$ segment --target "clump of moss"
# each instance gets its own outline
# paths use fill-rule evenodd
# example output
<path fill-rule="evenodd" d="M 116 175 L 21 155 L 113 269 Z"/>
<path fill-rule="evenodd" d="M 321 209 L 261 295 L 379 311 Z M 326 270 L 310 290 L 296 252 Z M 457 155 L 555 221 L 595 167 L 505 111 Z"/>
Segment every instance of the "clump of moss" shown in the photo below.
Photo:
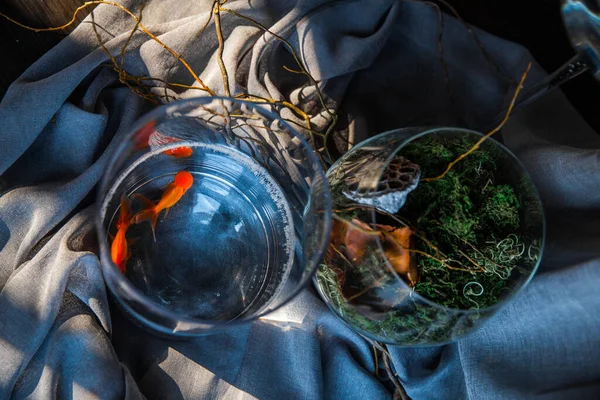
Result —
<path fill-rule="evenodd" d="M 488 189 L 483 193 L 487 195 L 487 199 L 483 199 L 481 208 L 478 216 L 480 226 L 484 229 L 487 227 L 494 227 L 505 232 L 516 231 L 519 227 L 520 221 L 518 212 L 520 205 L 514 190 L 511 186 L 501 184 Z"/>
<path fill-rule="evenodd" d="M 516 239 L 511 242 L 516 247 L 520 241 L 518 234 L 520 223 L 520 205 L 516 192 L 509 184 L 499 182 L 494 155 L 491 151 L 479 149 L 458 163 L 442 179 L 430 181 L 423 180 L 409 196 L 407 202 L 398 214 L 411 223 L 429 243 L 418 239 L 415 248 L 430 254 L 440 251 L 448 261 L 446 266 L 430 258 L 417 255 L 423 277 L 414 290 L 431 300 L 446 307 L 463 309 L 488 307 L 498 302 L 506 287 L 506 282 L 520 257 L 505 258 L 503 263 L 499 262 L 502 251 L 498 244 L 510 244 L 505 239 L 511 235 Z M 434 177 L 443 172 L 447 165 L 474 145 L 476 138 L 467 136 L 453 137 L 433 134 L 411 143 L 402 154 L 422 167 L 422 177 Z M 432 153 L 445 156 L 439 158 L 431 157 Z"/>

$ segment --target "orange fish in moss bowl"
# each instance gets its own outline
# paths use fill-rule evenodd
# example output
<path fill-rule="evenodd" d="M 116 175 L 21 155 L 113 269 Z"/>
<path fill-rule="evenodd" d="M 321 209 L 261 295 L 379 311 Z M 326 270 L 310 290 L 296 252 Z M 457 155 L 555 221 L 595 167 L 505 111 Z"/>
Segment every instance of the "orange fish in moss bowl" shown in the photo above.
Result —
<path fill-rule="evenodd" d="M 545 238 L 545 218 L 537 190 L 522 164 L 509 150 L 493 139 L 483 140 L 475 150 L 471 151 L 483 136 L 478 132 L 455 128 L 408 128 L 385 132 L 359 144 L 337 161 L 327 173 L 333 200 L 332 229 L 329 246 L 314 279 L 319 293 L 335 314 L 364 336 L 390 344 L 404 346 L 428 346 L 452 342 L 476 330 L 530 282 L 540 262 Z"/>

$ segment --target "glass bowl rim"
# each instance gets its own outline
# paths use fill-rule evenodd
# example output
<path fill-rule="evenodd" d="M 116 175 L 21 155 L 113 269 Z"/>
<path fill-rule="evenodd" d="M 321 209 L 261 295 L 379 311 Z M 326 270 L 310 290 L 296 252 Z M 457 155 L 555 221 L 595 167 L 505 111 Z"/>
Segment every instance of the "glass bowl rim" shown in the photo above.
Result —
<path fill-rule="evenodd" d="M 329 241 L 331 227 L 332 201 L 331 194 L 325 171 L 315 151 L 302 134 L 295 129 L 277 113 L 259 106 L 263 105 L 272 106 L 269 102 L 257 101 L 257 102 L 220 96 L 198 97 L 177 100 L 170 103 L 161 105 L 144 114 L 133 123 L 119 140 L 118 146 L 107 161 L 107 167 L 99 182 L 96 195 L 95 218 L 96 232 L 98 236 L 101 268 L 103 275 L 106 273 L 120 285 L 120 289 L 125 291 L 131 300 L 127 301 L 120 295 L 115 294 L 108 284 L 108 279 L 104 279 L 105 283 L 113 293 L 118 302 L 122 306 L 130 313 L 154 329 L 166 334 L 182 336 L 195 336 L 212 331 L 226 329 L 232 327 L 245 325 L 262 317 L 278 309 L 287 304 L 299 294 L 307 285 L 315 274 Z M 126 278 L 112 261 L 108 250 L 110 246 L 106 240 L 102 224 L 103 193 L 110 189 L 108 179 L 114 172 L 116 161 L 126 148 L 133 135 L 149 122 L 166 116 L 170 109 L 178 109 L 203 105 L 215 101 L 226 101 L 255 108 L 259 114 L 266 118 L 279 121 L 293 139 L 297 139 L 304 150 L 308 159 L 307 165 L 316 165 L 320 167 L 312 170 L 312 175 L 316 178 L 320 177 L 323 187 L 322 197 L 324 201 L 322 217 L 324 224 L 318 243 L 317 251 L 312 253 L 306 265 L 314 264 L 305 270 L 301 280 L 279 305 L 269 308 L 268 303 L 264 310 L 249 318 L 234 319 L 229 321 L 219 320 L 204 320 L 187 316 L 164 307 L 155 302 L 145 295 Z M 149 309 L 152 314 L 187 325 L 186 329 L 179 331 L 166 328 L 159 324 L 150 320 L 135 310 L 128 303 L 132 300 Z M 101 258 L 108 261 L 111 266 L 105 266 Z M 187 332 L 194 329 L 203 330 L 206 332 Z"/>

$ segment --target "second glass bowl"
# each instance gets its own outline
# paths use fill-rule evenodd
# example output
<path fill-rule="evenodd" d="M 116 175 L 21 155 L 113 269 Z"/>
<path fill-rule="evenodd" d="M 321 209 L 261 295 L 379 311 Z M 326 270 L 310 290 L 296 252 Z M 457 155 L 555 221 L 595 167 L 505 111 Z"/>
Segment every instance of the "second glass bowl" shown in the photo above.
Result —
<path fill-rule="evenodd" d="M 493 139 L 485 140 L 479 148 L 458 162 L 443 176 L 449 164 L 467 151 L 483 137 L 480 133 L 457 128 L 406 128 L 383 133 L 357 145 L 330 168 L 327 174 L 333 197 L 333 221 L 329 247 L 315 278 L 319 292 L 334 313 L 359 332 L 376 340 L 401 346 L 434 345 L 450 342 L 476 330 L 531 279 L 540 261 L 545 237 L 545 221 L 537 190 L 521 163 L 509 150 Z"/>

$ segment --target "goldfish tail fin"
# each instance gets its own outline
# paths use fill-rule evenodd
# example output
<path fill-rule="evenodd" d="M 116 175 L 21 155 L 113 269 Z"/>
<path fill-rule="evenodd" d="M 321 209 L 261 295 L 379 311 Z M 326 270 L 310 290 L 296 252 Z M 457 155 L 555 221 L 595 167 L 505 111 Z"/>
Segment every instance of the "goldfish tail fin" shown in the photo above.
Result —
<path fill-rule="evenodd" d="M 151 221 L 150 219 L 151 224 L 151 228 L 153 236 L 154 242 L 156 242 L 156 236 L 155 231 L 158 217 L 158 213 L 154 211 L 151 217 Z"/>
<path fill-rule="evenodd" d="M 138 224 L 146 221 L 150 221 L 154 241 L 156 241 L 155 229 L 157 224 L 158 214 L 153 207 L 149 209 L 143 210 L 134 216 L 133 220 L 135 224 Z"/>
<path fill-rule="evenodd" d="M 143 209 L 132 218 L 132 221 L 136 224 L 146 221 L 150 221 L 154 241 L 156 241 L 155 228 L 157 223 L 158 215 L 155 208 L 155 204 L 148 199 L 144 196 L 140 194 L 135 194 L 133 197 L 143 205 Z"/>
<path fill-rule="evenodd" d="M 143 195 L 138 193 L 137 193 L 132 196 L 137 202 L 141 203 L 143 211 L 144 210 L 149 209 L 154 207 L 155 205 L 153 202 Z"/>
<path fill-rule="evenodd" d="M 120 201 L 121 207 L 125 216 L 131 218 L 131 206 L 130 201 L 126 194 L 124 193 L 123 193 Z"/>
<path fill-rule="evenodd" d="M 124 259 L 123 261 L 117 264 L 116 264 L 118 268 L 123 275 L 125 275 L 126 269 L 126 262 Z"/>

